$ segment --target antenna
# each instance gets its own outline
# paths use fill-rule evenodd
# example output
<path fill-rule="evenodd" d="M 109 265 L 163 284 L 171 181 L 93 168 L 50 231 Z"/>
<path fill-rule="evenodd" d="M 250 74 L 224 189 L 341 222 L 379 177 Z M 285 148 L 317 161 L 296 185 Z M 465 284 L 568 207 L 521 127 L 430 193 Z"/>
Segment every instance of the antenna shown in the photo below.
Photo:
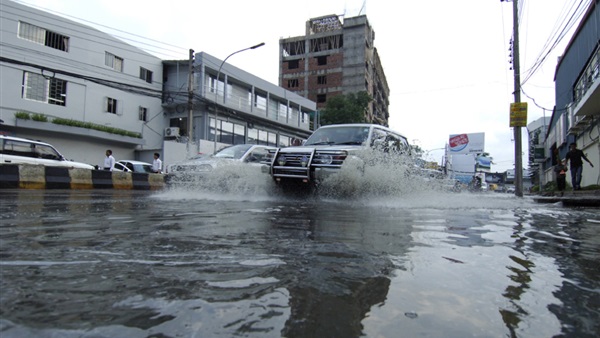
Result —
<path fill-rule="evenodd" d="M 363 12 L 364 9 L 365 13 L 366 15 L 366 0 L 364 0 L 361 8 L 358 14 L 360 16 Z"/>

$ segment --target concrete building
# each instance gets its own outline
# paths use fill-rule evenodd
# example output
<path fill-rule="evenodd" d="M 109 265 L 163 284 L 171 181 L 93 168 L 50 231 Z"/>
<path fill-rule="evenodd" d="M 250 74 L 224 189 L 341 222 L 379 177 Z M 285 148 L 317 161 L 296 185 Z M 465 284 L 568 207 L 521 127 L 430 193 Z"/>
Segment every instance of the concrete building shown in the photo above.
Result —
<path fill-rule="evenodd" d="M 165 61 L 164 74 L 164 92 L 163 107 L 166 119 L 165 139 L 180 143 L 179 150 L 170 142 L 164 146 L 170 149 L 165 156 L 165 161 L 177 160 L 174 156 L 182 157 L 182 145 L 186 145 L 191 134 L 194 149 L 190 153 L 210 153 L 228 144 L 252 143 L 276 146 L 288 146 L 292 144 L 293 139 L 306 139 L 311 133 L 309 121 L 310 115 L 316 108 L 316 103 L 226 63 L 206 53 L 202 52 L 194 54 L 193 61 L 186 60 L 178 61 Z M 188 130 L 190 113 L 193 117 L 192 132 Z M 217 139 L 215 143 L 215 107 L 217 123 Z M 193 75 L 190 87 L 190 68 Z"/>
<path fill-rule="evenodd" d="M 2 15 L 0 22 L 0 134 L 43 140 L 56 146 L 67 158 L 95 165 L 102 165 L 106 149 L 111 149 L 116 159 L 142 160 L 151 163 L 154 151 L 161 153 L 164 165 L 201 153 L 210 153 L 228 144 L 251 143 L 287 146 L 296 138 L 304 139 L 310 135 L 309 115 L 316 110 L 316 103 L 228 64 L 205 53 L 190 54 L 190 60 L 164 61 L 110 35 L 71 20 L 7 0 L 0 0 Z M 188 124 L 191 119 L 193 128 L 190 134 Z"/>
<path fill-rule="evenodd" d="M 0 132 L 9 135 L 43 140 L 56 146 L 67 158 L 95 165 L 102 163 L 106 149 L 112 149 L 116 159 L 152 159 L 152 153 L 162 148 L 164 121 L 162 117 L 161 100 L 162 60 L 100 31 L 61 17 L 7 0 L 0 0 L 2 15 L 0 22 L 0 72 L 1 76 L 0 107 Z"/>
<path fill-rule="evenodd" d="M 280 39 L 280 56 L 279 85 L 304 97 L 317 102 L 317 110 L 325 107 L 327 99 L 337 95 L 362 92 L 367 92 L 373 99 L 366 113 L 366 121 L 388 126 L 389 110 L 389 89 L 380 59 L 377 50 L 374 46 L 375 34 L 365 15 L 348 18 L 341 21 L 338 15 L 330 15 L 322 17 L 313 18 L 306 22 L 306 34 L 302 36 Z"/>
<path fill-rule="evenodd" d="M 555 79 L 555 96 L 556 104 L 551 118 L 550 125 L 545 141 L 544 183 L 553 180 L 552 166 L 556 164 L 559 159 L 564 159 L 570 143 L 576 143 L 578 148 L 582 150 L 596 167 L 590 167 L 584 160 L 584 167 L 581 186 L 598 185 L 600 178 L 600 144 L 598 140 L 600 109 L 600 10 L 598 5 L 600 1 L 595 0 L 590 3 L 589 7 L 560 59 L 556 68 Z M 567 175 L 567 181 L 570 185 L 570 175 Z"/>
<path fill-rule="evenodd" d="M 541 117 L 527 125 L 527 129 L 529 138 L 529 158 L 528 160 L 529 170 L 531 174 L 531 181 L 533 185 L 540 185 L 541 181 L 540 178 L 544 177 L 544 172 L 542 164 L 545 162 L 545 153 L 544 142 L 550 122 L 550 117 Z"/>

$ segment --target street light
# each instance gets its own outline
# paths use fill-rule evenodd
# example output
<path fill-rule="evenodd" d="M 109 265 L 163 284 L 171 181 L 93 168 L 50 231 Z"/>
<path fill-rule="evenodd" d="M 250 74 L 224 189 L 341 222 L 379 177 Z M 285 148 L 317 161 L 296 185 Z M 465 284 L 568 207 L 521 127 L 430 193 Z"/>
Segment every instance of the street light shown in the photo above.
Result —
<path fill-rule="evenodd" d="M 218 111 L 218 104 L 217 106 L 218 98 L 218 84 L 221 70 L 228 58 L 236 54 L 244 51 L 258 48 L 266 44 L 263 41 L 262 43 L 255 45 L 251 47 L 245 48 L 232 53 L 225 58 L 220 65 L 216 78 L 215 85 L 215 113 L 214 120 L 215 118 L 214 139 L 214 154 L 217 150 L 217 143 Z M 224 89 L 226 88 L 226 84 L 224 80 Z"/>

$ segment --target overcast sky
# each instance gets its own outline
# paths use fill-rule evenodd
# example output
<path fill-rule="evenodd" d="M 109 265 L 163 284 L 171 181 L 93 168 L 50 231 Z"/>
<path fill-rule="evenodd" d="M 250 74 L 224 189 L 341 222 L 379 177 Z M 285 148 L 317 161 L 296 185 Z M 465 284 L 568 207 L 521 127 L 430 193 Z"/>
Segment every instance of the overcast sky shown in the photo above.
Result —
<path fill-rule="evenodd" d="M 279 39 L 304 35 L 306 21 L 310 18 L 333 14 L 350 17 L 365 13 L 375 33 L 375 46 L 378 50 L 390 90 L 390 127 L 404 133 L 411 142 L 430 152 L 428 159 L 440 162 L 450 134 L 485 132 L 485 150 L 495 159 L 491 170 L 501 172 L 514 167 L 514 134 L 509 125 L 509 108 L 513 98 L 514 85 L 509 52 L 513 26 L 512 3 L 499 0 L 401 0 L 397 1 L 383 0 L 235 0 L 205 1 L 173 0 L 156 2 L 136 0 L 21 0 L 18 1 L 89 25 L 143 47 L 162 59 L 187 59 L 189 48 L 223 59 L 233 52 L 263 42 L 265 46 L 232 56 L 227 62 L 278 85 Z M 550 117 L 554 104 L 554 73 L 558 58 L 563 52 L 581 18 L 575 10 L 579 6 L 586 9 L 591 0 L 520 0 L 520 59 L 522 80 L 528 77 L 529 71 L 541 60 L 545 60 L 523 87 L 522 102 L 528 102 L 528 124 L 544 115 Z M 527 155 L 528 137 L 523 127 L 523 152 Z M 577 18 L 569 31 L 569 19 L 573 17 Z M 522 162 L 527 167 L 526 155 Z"/>

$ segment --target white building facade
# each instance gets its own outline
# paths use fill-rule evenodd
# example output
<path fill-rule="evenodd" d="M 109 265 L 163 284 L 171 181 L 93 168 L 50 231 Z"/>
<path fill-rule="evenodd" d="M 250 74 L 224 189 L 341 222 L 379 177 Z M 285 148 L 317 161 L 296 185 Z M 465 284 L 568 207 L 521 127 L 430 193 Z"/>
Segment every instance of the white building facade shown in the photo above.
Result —
<path fill-rule="evenodd" d="M 291 146 L 294 140 L 305 140 L 310 134 L 310 116 L 316 111 L 316 103 L 301 96 L 264 80 L 203 52 L 195 53 L 192 60 L 172 61 L 164 61 L 164 96 L 163 107 L 166 116 L 165 139 L 187 144 L 191 136 L 193 146 L 188 157 L 200 153 L 210 153 L 227 145 L 248 143 L 275 146 Z M 175 153 L 182 153 L 167 142 L 166 146 L 171 150 L 164 156 L 167 163 L 177 159 Z M 192 120 L 192 132 L 188 131 L 190 115 Z M 215 141 L 215 118 L 217 122 Z M 180 154 L 179 159 L 185 156 Z M 192 76 L 190 80 L 190 68 Z"/>
<path fill-rule="evenodd" d="M 8 135 L 38 139 L 54 144 L 68 158 L 94 165 L 101 164 L 106 149 L 111 149 L 117 159 L 130 159 L 144 157 L 151 160 L 153 151 L 159 151 L 162 147 L 164 119 L 151 119 L 155 114 L 161 114 L 162 60 L 100 31 L 64 18 L 7 0 L 0 0 L 2 16 L 0 23 L 0 66 L 1 80 L 0 105 L 1 133 Z"/>

